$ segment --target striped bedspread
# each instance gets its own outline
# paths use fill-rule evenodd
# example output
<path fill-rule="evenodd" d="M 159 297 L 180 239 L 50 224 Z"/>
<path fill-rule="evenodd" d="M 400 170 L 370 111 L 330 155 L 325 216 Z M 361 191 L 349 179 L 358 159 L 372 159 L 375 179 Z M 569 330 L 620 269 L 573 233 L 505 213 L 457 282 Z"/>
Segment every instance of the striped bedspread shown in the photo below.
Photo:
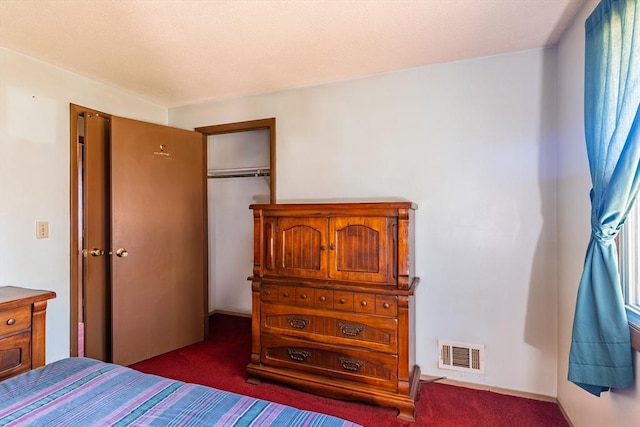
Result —
<path fill-rule="evenodd" d="M 138 372 L 131 369 L 86 358 L 68 358 L 4 381 L 0 382 L 0 426 L 78 426 L 82 427 L 95 426 L 299 426 L 320 427 L 357 426 L 352 423 L 332 416 L 296 409 L 291 407 L 199 385 L 190 384 Z"/>

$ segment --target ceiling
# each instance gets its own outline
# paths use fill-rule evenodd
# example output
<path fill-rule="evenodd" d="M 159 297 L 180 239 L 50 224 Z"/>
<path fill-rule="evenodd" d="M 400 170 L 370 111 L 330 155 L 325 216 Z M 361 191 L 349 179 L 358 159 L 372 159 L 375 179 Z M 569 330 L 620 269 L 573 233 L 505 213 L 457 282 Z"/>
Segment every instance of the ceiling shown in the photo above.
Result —
<path fill-rule="evenodd" d="M 59 0 L 0 0 L 0 46 L 13 50 L 126 91 L 163 106 L 171 107 L 319 84 L 403 69 L 554 45 L 585 0 L 244 0 Z"/>

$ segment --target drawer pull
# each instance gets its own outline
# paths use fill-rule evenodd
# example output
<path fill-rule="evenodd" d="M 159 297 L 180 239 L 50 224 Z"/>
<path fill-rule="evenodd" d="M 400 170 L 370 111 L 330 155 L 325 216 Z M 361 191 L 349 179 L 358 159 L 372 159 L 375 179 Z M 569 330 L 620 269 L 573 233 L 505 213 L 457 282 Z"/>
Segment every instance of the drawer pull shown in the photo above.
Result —
<path fill-rule="evenodd" d="M 383 307 L 384 309 L 388 309 L 390 307 L 389 303 L 385 303 L 387 302 L 383 303 Z"/>
<path fill-rule="evenodd" d="M 346 302 L 347 301 L 343 298 L 340 298 L 339 300 L 340 304 L 345 304 Z"/>
<path fill-rule="evenodd" d="M 308 351 L 306 351 L 293 348 L 289 348 L 288 351 L 290 358 L 296 361 L 303 362 L 312 354 Z"/>
<path fill-rule="evenodd" d="M 321 296 L 319 299 L 320 302 L 324 302 L 326 301 L 326 297 L 325 296 Z"/>
<path fill-rule="evenodd" d="M 306 294 L 303 294 L 299 297 L 303 300 L 306 300 L 307 299 L 307 295 Z"/>
<path fill-rule="evenodd" d="M 6 322 L 7 325 L 10 326 L 14 325 L 16 322 L 15 318 L 9 318 Z"/>
<path fill-rule="evenodd" d="M 356 372 L 360 370 L 364 365 L 364 361 L 354 359 L 350 359 L 345 357 L 340 357 L 339 360 L 343 368 L 344 369 L 350 371 Z"/>
<path fill-rule="evenodd" d="M 289 317 L 288 320 L 291 327 L 295 329 L 304 329 L 310 322 L 308 319 L 292 317 Z"/>
<path fill-rule="evenodd" d="M 265 293 L 265 295 L 270 296 L 271 294 L 271 290 L 266 290 Z"/>
<path fill-rule="evenodd" d="M 367 301 L 366 300 L 362 300 L 360 304 L 361 304 L 361 306 L 365 307 L 367 305 Z"/>
<path fill-rule="evenodd" d="M 288 292 L 284 292 L 283 291 L 282 296 L 286 298 L 289 297 L 289 293 Z"/>
<path fill-rule="evenodd" d="M 364 331 L 364 327 L 359 325 L 347 324 L 343 323 L 339 323 L 339 327 L 343 335 L 345 335 L 351 337 L 355 337 L 357 336 Z"/>

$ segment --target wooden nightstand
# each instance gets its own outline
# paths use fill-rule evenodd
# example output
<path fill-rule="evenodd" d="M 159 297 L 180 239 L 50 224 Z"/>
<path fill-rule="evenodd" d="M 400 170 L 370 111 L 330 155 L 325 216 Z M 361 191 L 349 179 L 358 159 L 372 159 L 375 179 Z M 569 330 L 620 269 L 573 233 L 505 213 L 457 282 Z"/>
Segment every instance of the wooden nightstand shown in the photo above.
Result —
<path fill-rule="evenodd" d="M 11 286 L 2 286 L 0 290 L 0 380 L 4 379 L 41 366 L 45 365 L 45 327 L 47 300 L 55 298 L 56 294 L 52 291 L 29 289 Z"/>

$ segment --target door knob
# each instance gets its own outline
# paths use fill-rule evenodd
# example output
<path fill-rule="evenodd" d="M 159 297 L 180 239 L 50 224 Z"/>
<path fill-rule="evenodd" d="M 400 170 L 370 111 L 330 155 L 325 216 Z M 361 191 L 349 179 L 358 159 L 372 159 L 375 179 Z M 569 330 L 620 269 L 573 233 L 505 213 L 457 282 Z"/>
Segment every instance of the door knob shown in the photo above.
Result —
<path fill-rule="evenodd" d="M 127 250 L 123 248 L 120 248 L 116 250 L 116 255 L 119 257 L 123 258 L 128 256 L 128 252 Z"/>
<path fill-rule="evenodd" d="M 100 256 L 104 255 L 104 250 L 99 249 L 95 248 L 90 251 L 91 256 L 97 257 Z"/>

